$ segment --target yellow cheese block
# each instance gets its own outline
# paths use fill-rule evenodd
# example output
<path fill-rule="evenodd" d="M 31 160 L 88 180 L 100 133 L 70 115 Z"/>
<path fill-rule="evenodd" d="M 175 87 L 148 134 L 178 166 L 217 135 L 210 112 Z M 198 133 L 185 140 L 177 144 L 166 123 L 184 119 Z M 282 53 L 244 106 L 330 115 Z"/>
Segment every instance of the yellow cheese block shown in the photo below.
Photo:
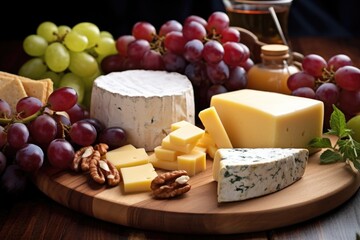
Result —
<path fill-rule="evenodd" d="M 311 139 L 322 136 L 324 111 L 323 101 L 270 92 L 255 90 L 245 89 L 236 91 L 214 95 L 211 100 L 210 106 L 214 106 L 221 120 L 234 148 L 264 148 L 269 147 L 292 148 L 306 148 Z"/>
<path fill-rule="evenodd" d="M 136 149 L 131 150 L 115 151 L 113 150 L 106 153 L 106 159 L 112 163 L 119 170 L 122 168 L 127 167 L 145 164 L 149 162 L 149 156 L 145 150 L 144 148 L 138 148 Z"/>
<path fill-rule="evenodd" d="M 179 145 L 171 143 L 170 140 L 170 136 L 168 135 L 163 138 L 161 145 L 163 148 L 172 150 L 184 153 L 190 153 L 193 149 L 195 147 L 196 143 L 191 143 L 183 145 Z"/>
<path fill-rule="evenodd" d="M 155 168 L 159 168 L 160 169 L 172 171 L 174 170 L 178 170 L 178 165 L 177 161 L 163 161 L 156 158 L 155 153 L 153 153 L 149 155 L 149 162 L 152 163 Z"/>
<path fill-rule="evenodd" d="M 157 159 L 164 161 L 176 161 L 178 155 L 182 154 L 181 153 L 177 151 L 169 149 L 167 149 L 161 146 L 157 146 L 156 148 L 155 146 L 154 152 Z"/>
<path fill-rule="evenodd" d="M 178 170 L 186 170 L 189 176 L 193 176 L 198 173 L 204 171 L 206 168 L 206 153 L 202 151 L 193 150 L 190 154 L 186 154 L 178 156 L 177 158 L 178 166 Z"/>
<path fill-rule="evenodd" d="M 205 131 L 202 129 L 192 124 L 187 124 L 189 125 L 185 125 L 174 131 L 169 133 L 170 138 L 170 142 L 173 144 L 180 145 L 184 145 L 188 144 L 195 143 L 201 138 Z"/>
<path fill-rule="evenodd" d="M 210 135 L 214 140 L 217 147 L 220 148 L 232 148 L 232 145 L 227 133 L 221 121 L 215 108 L 214 106 L 207 108 L 199 112 L 199 117 L 205 128 L 205 129 Z"/>
<path fill-rule="evenodd" d="M 129 167 L 125 167 L 120 169 L 121 176 L 123 181 L 124 191 L 127 193 L 132 192 L 151 191 L 151 187 L 150 186 L 152 181 L 157 175 L 156 171 L 151 163 Z"/>
<path fill-rule="evenodd" d="M 211 146 L 215 146 L 215 142 L 208 132 L 205 129 L 205 132 L 201 139 L 199 139 L 199 140 L 196 144 L 196 146 L 205 147 Z"/>

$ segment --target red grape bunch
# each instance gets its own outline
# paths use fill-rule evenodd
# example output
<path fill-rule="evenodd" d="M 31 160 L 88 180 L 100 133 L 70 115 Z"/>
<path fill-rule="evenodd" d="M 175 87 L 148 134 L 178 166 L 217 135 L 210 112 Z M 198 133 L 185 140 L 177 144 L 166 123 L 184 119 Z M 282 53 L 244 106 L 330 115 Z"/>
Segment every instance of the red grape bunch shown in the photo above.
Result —
<path fill-rule="evenodd" d="M 182 24 L 175 20 L 170 20 L 164 23 L 157 32 L 155 28 L 151 23 L 142 21 L 134 24 L 131 35 L 124 35 L 117 38 L 116 42 L 117 54 L 104 58 L 101 65 L 103 73 L 133 69 L 162 70 L 184 74 L 191 80 L 194 87 L 196 99 L 196 103 L 200 109 L 207 106 L 212 95 L 219 93 L 241 89 L 247 85 L 246 71 L 254 64 L 250 57 L 250 52 L 248 47 L 244 44 L 240 42 L 240 32 L 235 28 L 229 26 L 229 17 L 223 12 L 214 12 L 207 19 L 194 15 L 188 16 Z"/>
<path fill-rule="evenodd" d="M 328 129 L 330 116 L 333 110 L 332 104 L 333 105 L 337 106 L 345 115 L 348 119 L 360 112 L 360 69 L 354 66 L 350 57 L 344 54 L 336 54 L 326 61 L 324 58 L 316 54 L 309 54 L 304 57 L 302 63 L 302 71 L 296 73 L 289 76 L 288 81 L 288 86 L 293 95 L 311 98 L 320 100 L 324 102 L 325 110 L 324 123 L 324 127 Z"/>
<path fill-rule="evenodd" d="M 97 143 L 106 143 L 112 149 L 124 145 L 126 140 L 126 132 L 120 127 L 110 127 L 106 128 L 99 120 L 89 117 L 85 110 L 77 105 L 77 94 L 76 90 L 70 87 L 63 87 L 55 90 L 50 94 L 45 105 L 38 99 L 34 97 L 26 97 L 19 100 L 16 106 L 16 112 L 12 113 L 10 106 L 6 101 L 0 99 L 0 191 L 7 193 L 11 196 L 17 195 L 25 189 L 26 180 L 29 175 L 34 174 L 46 163 L 55 168 L 63 170 L 70 169 L 70 163 L 73 161 L 75 152 L 81 147 L 93 145 Z"/>

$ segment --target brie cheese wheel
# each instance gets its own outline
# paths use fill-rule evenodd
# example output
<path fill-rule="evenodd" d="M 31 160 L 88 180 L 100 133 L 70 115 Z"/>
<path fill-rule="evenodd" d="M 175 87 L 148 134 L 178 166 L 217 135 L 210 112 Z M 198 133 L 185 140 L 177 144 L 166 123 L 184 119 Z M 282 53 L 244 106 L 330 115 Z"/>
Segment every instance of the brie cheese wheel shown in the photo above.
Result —
<path fill-rule="evenodd" d="M 244 200 L 269 194 L 280 190 L 292 184 L 301 178 L 305 171 L 309 155 L 308 149 L 294 148 L 235 148 L 233 149 L 220 149 L 216 152 L 213 165 L 213 174 L 214 180 L 218 182 L 217 188 L 218 198 L 218 202 L 227 202 Z"/>
<path fill-rule="evenodd" d="M 184 120 L 194 124 L 195 120 L 194 92 L 190 80 L 184 75 L 174 72 L 143 70 L 129 70 L 120 72 L 114 72 L 97 77 L 93 84 L 90 109 L 90 116 L 99 120 L 107 127 L 117 126 L 122 128 L 126 131 L 128 143 L 133 145 L 138 148 L 145 148 L 146 151 L 152 151 L 157 146 L 161 145 L 162 139 L 170 132 L 172 123 Z"/>

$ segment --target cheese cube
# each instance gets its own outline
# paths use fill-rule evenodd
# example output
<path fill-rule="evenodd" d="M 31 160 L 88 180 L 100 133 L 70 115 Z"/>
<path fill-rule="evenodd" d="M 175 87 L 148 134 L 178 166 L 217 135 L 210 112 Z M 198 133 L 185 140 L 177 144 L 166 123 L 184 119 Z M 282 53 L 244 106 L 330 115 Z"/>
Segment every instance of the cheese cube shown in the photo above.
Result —
<path fill-rule="evenodd" d="M 216 153 L 213 166 L 213 175 L 215 180 L 218 181 L 217 189 L 218 197 L 218 202 L 227 202 L 243 200 L 269 194 L 280 190 L 292 184 L 303 176 L 307 164 L 309 153 L 308 149 L 265 148 L 253 148 L 247 149 L 236 148 L 234 149 L 219 149 Z"/>
<path fill-rule="evenodd" d="M 152 181 L 157 175 L 156 171 L 151 163 L 141 165 L 121 168 L 120 170 L 123 182 L 124 190 L 127 193 L 132 192 L 151 191 L 151 190 L 150 186 Z"/>
<path fill-rule="evenodd" d="M 145 150 L 144 148 L 140 148 L 132 150 L 116 151 L 110 151 L 106 153 L 106 159 L 112 163 L 119 170 L 124 167 L 128 167 L 133 166 L 145 164 L 149 162 L 149 156 Z"/>
<path fill-rule="evenodd" d="M 232 148 L 232 145 L 229 138 L 227 133 L 216 111 L 215 107 L 209 107 L 199 112 L 199 117 L 205 128 L 205 129 L 210 135 L 215 142 L 218 148 Z"/>
<path fill-rule="evenodd" d="M 115 149 L 111 150 L 111 152 L 116 151 L 132 150 L 136 149 L 136 147 L 131 144 L 126 144 L 128 145 L 124 145 Z"/>
<path fill-rule="evenodd" d="M 178 170 L 178 162 L 176 161 L 163 161 L 156 158 L 155 153 L 151 153 L 149 157 L 149 162 L 153 164 L 154 167 L 157 168 L 165 170 L 173 171 L 174 170 Z"/>
<path fill-rule="evenodd" d="M 193 176 L 197 173 L 204 171 L 206 168 L 206 153 L 202 151 L 193 150 L 190 154 L 186 154 L 178 156 L 177 158 L 178 166 L 178 170 L 186 170 L 189 176 Z"/>
<path fill-rule="evenodd" d="M 176 161 L 177 157 L 180 153 L 178 151 L 170 150 L 172 149 L 167 149 L 161 146 L 157 146 L 159 147 L 155 147 L 154 152 L 157 159 L 164 161 Z"/>
<path fill-rule="evenodd" d="M 171 143 L 170 141 L 170 137 L 168 134 L 167 136 L 163 138 L 161 145 L 163 148 L 172 150 L 184 153 L 190 153 L 193 149 L 195 147 L 196 143 L 191 143 L 183 145 L 179 145 Z"/>
<path fill-rule="evenodd" d="M 193 124 L 185 120 L 181 120 L 183 121 L 179 121 L 171 124 L 171 129 L 170 127 L 171 132 L 176 130 L 186 125 L 191 124 Z"/>
<path fill-rule="evenodd" d="M 211 98 L 211 106 L 215 107 L 217 112 L 234 148 L 266 148 L 270 147 L 289 148 L 306 148 L 311 139 L 322 136 L 323 127 L 324 107 L 323 102 L 318 100 L 301 97 L 287 95 L 278 93 L 261 91 L 257 90 L 244 89 L 215 95 Z"/>
<path fill-rule="evenodd" d="M 174 131 L 169 133 L 170 139 L 170 143 L 178 145 L 195 144 L 203 135 L 205 131 L 202 129 L 192 124 L 188 124 Z"/>
<path fill-rule="evenodd" d="M 204 135 L 199 139 L 196 145 L 202 147 L 215 146 L 215 143 L 213 139 L 207 131 L 205 131 Z"/>

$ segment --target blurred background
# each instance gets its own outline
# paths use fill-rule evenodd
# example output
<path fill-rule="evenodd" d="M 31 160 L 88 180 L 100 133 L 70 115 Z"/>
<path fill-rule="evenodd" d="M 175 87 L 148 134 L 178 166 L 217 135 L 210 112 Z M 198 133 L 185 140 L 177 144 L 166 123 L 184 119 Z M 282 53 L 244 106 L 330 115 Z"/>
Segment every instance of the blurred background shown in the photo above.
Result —
<path fill-rule="evenodd" d="M 142 20 L 151 22 L 155 27 L 159 28 L 161 24 L 168 20 L 173 19 L 177 20 L 181 23 L 188 15 L 199 15 L 206 19 L 212 11 L 226 11 L 222 0 L 113 0 L 89 2 L 90 1 L 70 1 L 68 0 L 58 1 L 51 4 L 34 0 L 36 1 L 3 1 L 1 5 L 0 24 L 1 28 L 0 35 L 0 40 L 23 40 L 26 36 L 35 32 L 38 25 L 44 21 L 51 21 L 58 25 L 67 25 L 71 27 L 77 23 L 87 21 L 95 23 L 102 30 L 110 31 L 114 37 L 131 33 L 132 25 L 136 22 Z M 316 36 L 339 37 L 360 37 L 360 1 L 356 0 L 293 0 L 289 16 L 289 24 L 288 28 L 289 36 Z"/>

